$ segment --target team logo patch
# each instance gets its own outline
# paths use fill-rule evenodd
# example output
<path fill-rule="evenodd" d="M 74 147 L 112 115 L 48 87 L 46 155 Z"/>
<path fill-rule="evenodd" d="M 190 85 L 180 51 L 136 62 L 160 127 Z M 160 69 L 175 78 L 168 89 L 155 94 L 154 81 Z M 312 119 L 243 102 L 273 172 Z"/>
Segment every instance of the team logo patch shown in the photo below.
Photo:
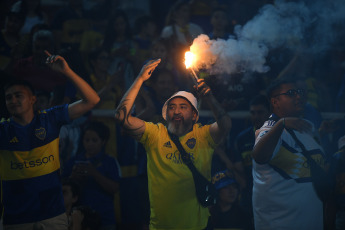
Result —
<path fill-rule="evenodd" d="M 196 143 L 196 139 L 194 138 L 190 138 L 192 139 L 188 139 L 186 143 L 187 146 L 191 149 L 193 149 L 195 147 Z"/>
<path fill-rule="evenodd" d="M 35 130 L 35 134 L 38 139 L 43 140 L 45 139 L 46 135 L 46 130 L 42 127 L 40 128 Z"/>

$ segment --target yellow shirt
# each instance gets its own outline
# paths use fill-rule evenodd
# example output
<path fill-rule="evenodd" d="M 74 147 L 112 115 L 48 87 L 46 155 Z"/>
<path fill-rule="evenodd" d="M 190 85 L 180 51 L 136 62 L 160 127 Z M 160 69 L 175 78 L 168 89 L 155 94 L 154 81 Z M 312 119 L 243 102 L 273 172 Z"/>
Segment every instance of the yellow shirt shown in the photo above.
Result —
<path fill-rule="evenodd" d="M 147 121 L 145 131 L 140 141 L 145 147 L 147 154 L 148 185 L 151 211 L 150 224 L 150 230 L 162 229 L 197 230 L 203 229 L 206 227 L 209 215 L 208 209 L 201 206 L 197 201 L 192 174 L 188 168 L 182 161 L 177 148 L 169 136 L 166 128 L 162 123 L 154 124 Z M 200 124 L 195 124 L 192 131 L 180 138 L 180 142 L 188 154 L 190 154 L 195 166 L 204 176 L 210 180 L 211 176 L 211 161 L 213 152 L 216 145 L 211 136 L 209 131 L 210 125 L 201 126 Z"/>

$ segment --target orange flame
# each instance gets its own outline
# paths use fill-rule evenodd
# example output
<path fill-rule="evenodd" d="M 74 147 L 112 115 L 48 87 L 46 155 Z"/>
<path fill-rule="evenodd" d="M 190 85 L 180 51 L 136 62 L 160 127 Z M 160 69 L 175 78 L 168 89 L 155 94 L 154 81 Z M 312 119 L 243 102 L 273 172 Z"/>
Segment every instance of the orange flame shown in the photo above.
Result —
<path fill-rule="evenodd" d="M 185 54 L 185 61 L 186 69 L 190 68 L 193 64 L 194 63 L 195 55 L 196 54 L 191 53 L 193 52 L 187 51 Z"/>

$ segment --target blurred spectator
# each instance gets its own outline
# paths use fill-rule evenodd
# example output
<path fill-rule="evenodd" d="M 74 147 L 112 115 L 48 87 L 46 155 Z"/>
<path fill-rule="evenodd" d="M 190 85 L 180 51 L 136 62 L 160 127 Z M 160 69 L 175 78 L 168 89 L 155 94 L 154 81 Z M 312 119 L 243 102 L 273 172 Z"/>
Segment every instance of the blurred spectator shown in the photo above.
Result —
<path fill-rule="evenodd" d="M 85 13 L 83 9 L 83 0 L 68 0 L 68 4 L 66 7 L 60 8 L 57 10 L 51 23 L 51 27 L 53 31 L 57 41 L 57 45 L 59 49 L 62 48 L 71 48 L 74 50 L 79 50 L 80 43 L 82 36 L 83 32 L 89 29 L 90 27 L 89 21 L 85 17 Z"/>
<path fill-rule="evenodd" d="M 78 206 L 81 192 L 80 189 L 79 185 L 74 181 L 70 179 L 64 179 L 62 183 L 62 189 L 64 200 L 64 204 L 67 216 L 68 216 L 69 221 L 74 207 Z"/>
<path fill-rule="evenodd" d="M 46 24 L 38 24 L 34 25 L 29 33 L 22 36 L 21 39 L 18 44 L 14 54 L 15 59 L 13 60 L 14 62 L 21 58 L 26 58 L 32 56 L 33 46 L 33 38 L 34 34 L 40 30 L 50 30 L 50 27 Z"/>
<path fill-rule="evenodd" d="M 80 52 L 72 49 L 73 48 L 65 48 L 59 50 L 60 55 L 63 55 L 68 62 L 70 66 L 74 68 L 74 70 L 78 75 L 82 76 L 83 79 L 91 85 L 91 81 L 89 77 L 89 73 L 85 67 L 82 57 Z M 80 96 L 74 85 L 67 82 L 67 84 L 63 86 L 64 90 L 60 90 L 61 86 L 54 88 L 53 95 L 52 104 L 54 105 L 58 104 L 62 102 L 69 103 L 78 100 Z"/>
<path fill-rule="evenodd" d="M 214 174 L 218 172 L 226 169 L 232 173 L 234 178 L 237 182 L 239 186 L 239 188 L 242 192 L 242 189 L 246 187 L 246 176 L 245 178 L 242 162 L 236 162 L 235 163 L 233 154 L 227 149 L 226 144 L 227 144 L 225 140 L 220 144 L 219 144 L 217 148 L 215 149 L 212 160 L 212 174 Z"/>
<path fill-rule="evenodd" d="M 119 182 L 121 175 L 120 169 L 117 160 L 113 157 L 109 156 L 105 151 L 105 147 L 106 143 L 109 139 L 109 129 L 102 122 L 96 121 L 91 121 L 83 126 L 81 140 L 82 142 L 79 153 L 65 164 L 63 175 L 64 178 L 68 177 L 77 181 L 80 185 L 82 190 L 80 199 L 81 203 L 90 207 L 99 213 L 102 220 L 102 229 L 116 229 L 115 213 L 114 206 L 114 195 L 119 191 Z"/>
<path fill-rule="evenodd" d="M 150 58 L 150 53 L 152 42 L 156 40 L 158 38 L 159 34 L 157 23 L 151 16 L 147 15 L 143 15 L 143 16 L 138 17 L 135 22 L 135 31 L 133 39 L 134 41 L 137 45 L 137 49 L 135 62 L 134 64 L 135 72 L 139 72 L 141 67 L 146 60 Z"/>
<path fill-rule="evenodd" d="M 17 48 L 17 44 L 20 40 L 21 38 L 20 31 L 24 23 L 25 19 L 25 15 L 24 15 L 20 12 L 15 9 L 12 8 L 7 14 L 6 16 L 4 28 L 1 30 L 0 37 L 0 70 L 6 70 L 12 59 L 13 58 L 14 58 L 13 54 L 16 53 L 15 50 Z"/>
<path fill-rule="evenodd" d="M 18 60 L 14 65 L 12 69 L 13 73 L 17 79 L 27 80 L 31 83 L 36 90 L 40 90 L 44 91 L 51 92 L 57 87 L 60 86 L 64 87 L 66 84 L 66 78 L 62 74 L 52 70 L 46 65 L 47 56 L 44 51 L 46 50 L 54 54 L 55 48 L 54 38 L 51 31 L 45 30 L 40 30 L 34 34 L 33 39 L 33 46 L 32 51 L 33 55 L 29 57 Z M 64 88 L 60 89 L 64 91 Z"/>
<path fill-rule="evenodd" d="M 211 32 L 208 35 L 210 39 L 218 39 L 218 38 L 227 40 L 231 34 L 230 35 L 231 31 L 229 28 L 229 18 L 228 13 L 225 9 L 221 8 L 218 8 L 214 9 L 210 18 L 210 21 L 212 28 Z"/>
<path fill-rule="evenodd" d="M 42 11 L 41 0 L 21 0 L 16 2 L 13 6 L 13 7 L 18 8 L 18 9 L 21 13 L 25 15 L 25 21 L 23 27 L 22 27 L 20 32 L 22 35 L 29 34 L 34 26 L 38 24 L 48 24 L 47 17 L 47 16 L 43 10 Z"/>
<path fill-rule="evenodd" d="M 63 169 L 66 162 L 68 161 L 72 158 L 76 156 L 79 146 L 81 135 L 81 128 L 84 123 L 89 120 L 89 114 L 85 114 L 87 115 L 82 116 L 77 119 L 74 120 L 68 124 L 62 126 L 60 130 L 59 137 L 59 154 L 61 161 L 61 168 Z"/>
<path fill-rule="evenodd" d="M 314 98 L 318 97 L 316 92 L 312 92 L 314 91 L 312 89 L 308 87 L 308 80 L 301 79 L 297 79 L 296 82 L 296 86 L 300 89 L 304 90 L 305 92 L 305 97 L 303 97 L 303 100 L 305 100 L 305 105 L 304 118 L 305 118 L 313 123 L 316 129 L 319 129 L 323 119 L 318 109 L 318 107 L 317 103 L 313 103 L 313 100 L 310 100 L 309 94 L 315 95 Z M 287 77 L 285 76 L 286 79 L 294 79 L 291 75 Z M 313 80 L 314 79 L 310 78 L 309 79 L 313 81 Z M 312 86 L 315 87 L 317 86 Z"/>
<path fill-rule="evenodd" d="M 114 105 L 118 104 L 124 92 L 124 81 L 123 72 L 120 68 L 118 71 L 111 75 L 108 72 L 110 62 L 110 58 L 109 53 L 105 48 L 96 48 L 90 52 L 89 57 L 90 64 L 92 71 L 90 75 L 90 84 L 98 93 L 101 99 L 100 103 L 96 107 L 96 109 L 110 110 L 114 108 Z M 101 121 L 108 127 L 110 131 L 110 135 L 109 139 L 113 141 L 107 142 L 106 147 L 106 152 L 112 156 L 117 157 L 116 125 L 112 117 L 100 117 L 98 118 L 93 118 Z"/>
<path fill-rule="evenodd" d="M 161 35 L 164 38 L 170 38 L 172 43 L 177 46 L 181 45 L 186 47 L 192 44 L 193 39 L 204 32 L 200 26 L 190 22 L 190 6 L 188 1 L 184 0 L 180 0 L 175 2 L 175 3 L 170 9 L 169 13 L 166 18 L 166 25 L 163 29 Z"/>
<path fill-rule="evenodd" d="M 96 211 L 89 207 L 84 205 L 73 208 L 71 215 L 71 219 L 69 227 L 69 230 L 101 230 L 101 219 L 99 215 Z"/>
<path fill-rule="evenodd" d="M 210 20 L 212 12 L 214 8 L 217 4 L 217 0 L 211 0 L 213 1 L 205 0 L 194 0 L 190 1 L 190 21 L 200 26 L 205 33 L 209 33 L 211 31 L 211 27 Z"/>
<path fill-rule="evenodd" d="M 202 29 L 199 25 L 195 24 L 190 21 L 190 8 L 189 1 L 183 0 L 179 0 L 172 5 L 166 18 L 166 24 L 161 33 L 161 37 L 169 39 L 172 51 L 174 49 L 173 57 L 174 63 L 178 64 L 177 67 L 180 72 L 185 71 L 185 67 L 182 60 L 184 60 L 184 54 L 189 48 L 192 43 L 194 38 L 203 33 Z"/>
<path fill-rule="evenodd" d="M 208 228 L 206 229 L 233 229 L 246 230 L 253 229 L 253 224 L 248 214 L 242 210 L 239 204 L 240 189 L 238 184 L 229 171 L 225 170 L 224 171 L 220 171 L 213 175 L 212 182 L 215 186 L 218 192 L 218 197 L 216 205 L 211 207 L 210 210 L 211 215 L 209 219 Z"/>
<path fill-rule="evenodd" d="M 98 21 L 99 20 L 107 19 L 108 15 L 110 15 L 113 8 L 117 6 L 118 2 L 119 1 L 105 0 L 83 0 L 83 9 L 85 13 L 85 17 L 89 19 L 96 20 Z"/>
<path fill-rule="evenodd" d="M 162 117 L 161 113 L 161 109 L 168 98 L 174 93 L 178 90 L 178 88 L 175 82 L 175 76 L 173 72 L 167 69 L 157 69 L 153 73 L 150 79 L 146 83 L 150 83 L 142 90 L 141 90 L 139 95 L 135 103 L 135 105 L 137 116 L 146 121 L 157 122 L 165 123 Z"/>
<path fill-rule="evenodd" d="M 249 108 L 251 124 L 252 125 L 239 133 L 234 142 L 233 158 L 234 165 L 236 169 L 243 172 L 247 182 L 245 188 L 242 190 L 241 195 L 240 204 L 249 215 L 253 218 L 252 211 L 252 190 L 253 186 L 252 167 L 252 150 L 254 146 L 255 140 L 255 131 L 261 128 L 265 121 L 269 118 L 270 114 L 270 103 L 268 99 L 265 95 L 257 95 L 250 100 Z"/>
<path fill-rule="evenodd" d="M 327 119 L 323 120 L 320 126 L 319 131 L 320 136 L 322 141 L 325 141 L 322 143 L 327 153 L 331 154 L 337 151 L 338 149 L 338 141 L 341 136 L 342 136 L 345 129 L 345 121 L 344 117 L 339 117 L 337 118 L 331 119 Z"/>
<path fill-rule="evenodd" d="M 124 11 L 120 10 L 116 10 L 110 17 L 108 23 L 105 36 L 104 38 L 103 47 L 110 51 L 110 61 L 109 74 L 111 75 L 115 74 L 120 67 L 124 72 L 125 88 L 129 88 L 134 78 L 134 73 L 133 64 L 135 61 L 136 49 L 136 45 L 132 38 L 132 33 L 128 18 Z"/>
<path fill-rule="evenodd" d="M 110 109 L 114 108 L 114 104 L 118 103 L 120 98 L 123 94 L 124 86 L 124 80 L 122 75 L 123 73 L 122 69 L 120 68 L 112 75 L 109 74 L 108 71 L 111 58 L 108 51 L 104 48 L 96 48 L 89 53 L 89 58 L 90 64 L 92 71 L 90 75 L 91 84 L 100 96 L 102 101 L 97 105 L 97 108 L 102 109 Z"/>
<path fill-rule="evenodd" d="M 83 5 L 85 10 L 85 14 L 90 24 L 90 29 L 83 31 L 80 43 L 80 52 L 82 56 L 85 66 L 88 71 L 91 71 L 91 68 L 89 64 L 89 53 L 93 50 L 102 45 L 108 24 L 108 20 L 109 16 L 113 10 L 114 5 L 116 1 L 108 0 L 101 0 L 97 1 L 91 0 L 84 0 Z"/>
<path fill-rule="evenodd" d="M 150 49 L 150 59 L 156 59 L 160 58 L 161 60 L 161 62 L 159 66 L 156 67 L 158 68 L 165 68 L 170 70 L 174 70 L 175 68 L 174 69 L 173 59 L 171 58 L 172 54 L 172 51 L 169 42 L 169 40 L 164 38 L 158 38 L 157 40 L 153 41 L 151 46 Z"/>
<path fill-rule="evenodd" d="M 51 103 L 50 102 L 51 96 L 50 92 L 44 91 L 37 91 L 36 94 L 36 101 L 34 105 L 36 111 L 39 111 L 47 109 L 51 107 Z"/>
<path fill-rule="evenodd" d="M 128 17 L 130 26 L 133 28 L 135 25 L 135 19 L 143 15 L 149 15 L 150 13 L 150 8 L 152 4 L 151 1 L 133 0 L 117 0 L 116 3 L 117 3 L 117 7 L 118 9 L 122 9 L 126 14 Z"/>

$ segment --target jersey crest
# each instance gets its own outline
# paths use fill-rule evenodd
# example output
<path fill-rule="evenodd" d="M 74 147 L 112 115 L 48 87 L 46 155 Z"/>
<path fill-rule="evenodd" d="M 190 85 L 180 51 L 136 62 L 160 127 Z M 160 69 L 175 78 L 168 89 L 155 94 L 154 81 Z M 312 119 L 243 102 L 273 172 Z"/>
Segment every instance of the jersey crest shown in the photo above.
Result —
<path fill-rule="evenodd" d="M 190 138 L 192 139 L 188 139 L 186 143 L 187 146 L 191 149 L 193 149 L 195 147 L 196 143 L 196 139 L 194 138 Z"/>
<path fill-rule="evenodd" d="M 39 127 L 41 128 L 35 130 L 35 134 L 38 139 L 43 140 L 45 139 L 46 135 L 46 131 L 43 127 Z"/>

